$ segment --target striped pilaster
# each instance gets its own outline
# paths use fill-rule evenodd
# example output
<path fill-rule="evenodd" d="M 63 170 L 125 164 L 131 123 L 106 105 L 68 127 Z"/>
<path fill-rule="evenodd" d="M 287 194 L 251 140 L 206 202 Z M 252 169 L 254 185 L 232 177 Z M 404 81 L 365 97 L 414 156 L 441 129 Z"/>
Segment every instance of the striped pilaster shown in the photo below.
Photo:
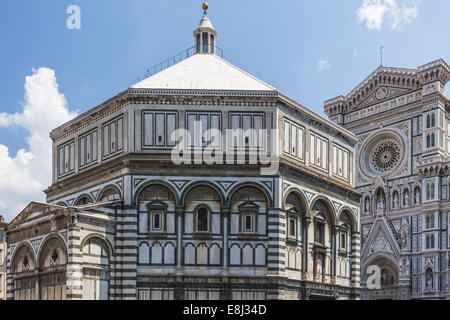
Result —
<path fill-rule="evenodd" d="M 117 218 L 114 261 L 114 265 L 111 265 L 111 269 L 115 273 L 111 275 L 114 280 L 113 284 L 111 286 L 111 299 L 120 300 L 137 300 L 137 261 L 138 257 L 137 236 L 137 208 L 129 207 L 122 210 L 117 209 Z"/>
<path fill-rule="evenodd" d="M 67 300 L 83 300 L 83 270 L 82 266 L 83 260 L 82 256 L 80 228 L 76 226 L 74 226 L 69 229 L 68 234 L 68 253 L 67 276 Z"/>
<path fill-rule="evenodd" d="M 269 209 L 268 218 L 268 257 L 267 261 L 268 269 L 268 275 L 277 276 L 284 275 L 285 269 L 285 250 L 286 222 L 286 216 L 284 210 L 272 208 L 273 209 Z"/>
<path fill-rule="evenodd" d="M 355 287 L 359 287 L 360 285 L 360 253 L 361 249 L 360 234 L 359 232 L 353 232 L 352 235 L 351 240 L 351 244 L 353 253 L 351 259 L 351 285 Z"/>
<path fill-rule="evenodd" d="M 13 276 L 11 270 L 11 260 L 14 247 L 9 247 L 8 245 L 6 260 L 7 258 L 6 265 L 6 299 L 9 300 L 14 300 L 14 283 Z"/>

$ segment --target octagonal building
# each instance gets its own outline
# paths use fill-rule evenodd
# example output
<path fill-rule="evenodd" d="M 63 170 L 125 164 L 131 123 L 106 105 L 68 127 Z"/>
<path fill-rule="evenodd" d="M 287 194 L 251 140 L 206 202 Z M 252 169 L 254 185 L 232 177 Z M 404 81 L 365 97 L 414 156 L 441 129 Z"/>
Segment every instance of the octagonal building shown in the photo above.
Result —
<path fill-rule="evenodd" d="M 195 46 L 173 59 L 149 71 L 149 77 L 52 131 L 53 151 L 53 183 L 46 191 L 47 203 L 33 202 L 18 215 L 7 228 L 8 250 L 7 299 L 132 299 L 148 300 L 193 299 L 203 300 L 224 299 L 359 299 L 359 193 L 354 189 L 355 146 L 357 139 L 352 133 L 321 117 L 262 81 L 257 79 L 222 59 L 220 49 L 216 46 L 217 34 L 205 12 L 199 26 L 194 32 Z M 183 136 L 178 129 L 186 129 L 190 136 Z M 182 152 L 173 152 L 183 145 Z"/>

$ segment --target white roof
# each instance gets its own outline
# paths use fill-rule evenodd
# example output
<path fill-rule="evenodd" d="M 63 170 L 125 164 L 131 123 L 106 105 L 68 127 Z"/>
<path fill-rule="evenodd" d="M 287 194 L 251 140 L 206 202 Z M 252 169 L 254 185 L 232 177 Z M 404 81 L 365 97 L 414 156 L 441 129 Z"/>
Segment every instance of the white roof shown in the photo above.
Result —
<path fill-rule="evenodd" d="M 276 89 L 236 67 L 214 54 L 196 54 L 132 86 L 131 88 L 138 89 L 164 89 L 205 90 L 231 90 L 254 91 L 276 91 Z"/>

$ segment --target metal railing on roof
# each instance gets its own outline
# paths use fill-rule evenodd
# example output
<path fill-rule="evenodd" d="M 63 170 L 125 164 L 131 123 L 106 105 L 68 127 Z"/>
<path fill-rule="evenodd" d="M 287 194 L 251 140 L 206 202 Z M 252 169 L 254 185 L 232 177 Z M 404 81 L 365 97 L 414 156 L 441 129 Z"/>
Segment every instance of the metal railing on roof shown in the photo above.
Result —
<path fill-rule="evenodd" d="M 206 45 L 201 47 L 193 46 L 181 52 L 146 70 L 144 77 L 144 79 L 152 76 L 190 57 L 198 53 L 208 54 L 208 48 L 211 48 L 214 53 L 222 58 L 223 58 L 223 50 L 215 45 Z M 138 82 L 142 80 L 138 78 Z"/>

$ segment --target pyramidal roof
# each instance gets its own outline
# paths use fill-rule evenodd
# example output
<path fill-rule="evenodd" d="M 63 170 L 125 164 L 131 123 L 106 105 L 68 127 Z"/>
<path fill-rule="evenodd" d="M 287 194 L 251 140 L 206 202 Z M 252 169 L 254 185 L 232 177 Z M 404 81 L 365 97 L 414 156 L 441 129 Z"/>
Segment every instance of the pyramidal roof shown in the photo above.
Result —
<path fill-rule="evenodd" d="M 276 89 L 260 80 L 252 76 L 231 64 L 214 54 L 204 54 L 198 53 L 132 86 L 131 88 L 138 89 L 174 89 L 197 90 L 232 90 L 255 91 L 276 91 Z"/>

